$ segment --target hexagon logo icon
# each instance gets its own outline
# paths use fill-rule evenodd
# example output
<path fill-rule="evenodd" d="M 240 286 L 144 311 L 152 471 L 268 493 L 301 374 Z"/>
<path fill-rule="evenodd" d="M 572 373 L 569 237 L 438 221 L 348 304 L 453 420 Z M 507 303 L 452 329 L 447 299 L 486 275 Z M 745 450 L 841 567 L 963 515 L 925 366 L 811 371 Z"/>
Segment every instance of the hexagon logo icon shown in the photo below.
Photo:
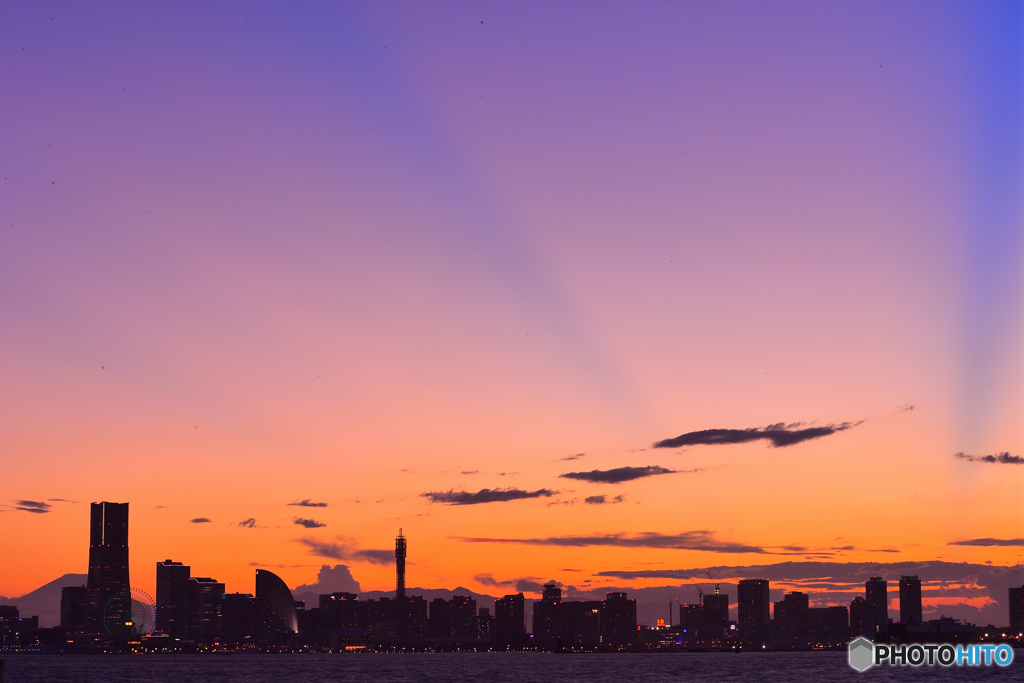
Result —
<path fill-rule="evenodd" d="M 859 672 L 862 672 L 874 665 L 874 644 L 869 640 L 863 637 L 859 637 L 848 644 L 848 662 L 850 666 Z"/>

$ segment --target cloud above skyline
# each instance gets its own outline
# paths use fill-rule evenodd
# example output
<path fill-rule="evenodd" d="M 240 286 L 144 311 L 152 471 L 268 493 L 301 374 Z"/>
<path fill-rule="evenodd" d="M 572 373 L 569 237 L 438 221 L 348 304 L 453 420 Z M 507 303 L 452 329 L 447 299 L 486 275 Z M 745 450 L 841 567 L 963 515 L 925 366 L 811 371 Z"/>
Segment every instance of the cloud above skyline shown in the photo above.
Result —
<path fill-rule="evenodd" d="M 246 528 L 256 528 L 256 522 L 255 518 L 249 518 L 238 523 L 238 526 Z"/>
<path fill-rule="evenodd" d="M 314 502 L 310 499 L 307 498 L 297 502 L 293 502 L 286 504 L 289 506 L 310 507 L 315 508 L 324 508 L 328 507 L 327 502 Z"/>
<path fill-rule="evenodd" d="M 51 512 L 52 506 L 45 502 L 28 500 L 14 500 L 14 509 L 35 514 L 43 514 Z"/>
<path fill-rule="evenodd" d="M 526 545 L 574 547 L 604 546 L 695 550 L 719 553 L 738 554 L 746 553 L 763 554 L 768 552 L 763 547 L 744 544 L 719 541 L 711 531 L 699 530 L 675 534 L 663 534 L 652 532 L 633 534 L 604 534 L 584 536 L 561 536 L 541 538 L 520 538 L 454 537 L 458 540 L 471 543 L 520 544 Z"/>
<path fill-rule="evenodd" d="M 1024 546 L 1024 538 L 1008 539 L 981 538 L 949 542 L 948 545 L 963 546 L 988 547 L 1005 547 Z"/>
<path fill-rule="evenodd" d="M 515 488 L 497 489 L 483 489 L 477 492 L 458 491 L 450 490 L 446 492 L 427 492 L 419 495 L 435 503 L 441 503 L 449 505 L 472 505 L 496 502 L 506 502 L 515 500 L 550 497 L 559 492 L 543 488 L 532 492 Z"/>
<path fill-rule="evenodd" d="M 971 462 L 980 462 L 992 464 L 1002 464 L 1019 465 L 1024 464 L 1024 457 L 1015 455 L 1012 455 L 1008 452 L 979 456 L 968 455 L 962 452 L 954 453 L 954 458 L 961 459 Z"/>
<path fill-rule="evenodd" d="M 559 461 L 571 461 L 579 459 L 585 457 L 585 453 L 576 453 L 578 454 L 573 454 L 559 459 Z"/>
<path fill-rule="evenodd" d="M 190 522 L 194 524 L 211 523 L 212 521 L 211 519 L 204 517 L 198 517 L 190 520 Z"/>
<path fill-rule="evenodd" d="M 559 475 L 562 478 L 574 479 L 594 483 L 604 483 L 615 484 L 658 475 L 677 473 L 679 471 L 657 466 L 631 467 L 627 466 L 608 470 L 594 470 L 587 472 L 571 472 Z"/>
<path fill-rule="evenodd" d="M 483 585 L 494 587 L 510 586 L 514 584 L 514 581 L 499 581 L 489 574 L 478 574 L 473 577 L 475 581 Z"/>
<path fill-rule="evenodd" d="M 585 503 L 591 505 L 615 504 L 625 502 L 625 495 L 618 495 L 613 498 L 608 498 L 604 495 L 587 496 L 584 500 Z"/>
<path fill-rule="evenodd" d="M 306 528 L 321 528 L 326 526 L 326 523 L 321 522 L 310 518 L 295 517 L 293 520 L 293 524 L 302 526 Z"/>
<path fill-rule="evenodd" d="M 543 592 L 544 588 L 543 584 L 526 579 L 521 579 L 516 582 L 515 589 L 520 592 L 541 593 Z"/>
<path fill-rule="evenodd" d="M 861 423 L 845 422 L 837 425 L 833 424 L 817 427 L 803 427 L 803 423 L 779 423 L 760 428 L 734 429 L 709 429 L 684 433 L 679 436 L 658 441 L 653 444 L 653 448 L 677 448 L 696 445 L 726 445 L 747 443 L 760 440 L 768 440 L 772 448 L 780 448 L 794 445 L 810 440 L 816 439 L 849 429 Z"/>
<path fill-rule="evenodd" d="M 335 541 L 325 541 L 309 537 L 303 537 L 296 540 L 300 544 L 305 545 L 313 555 L 340 560 L 355 560 L 384 566 L 394 563 L 394 551 L 385 549 L 360 549 L 349 539 L 338 536 Z"/>

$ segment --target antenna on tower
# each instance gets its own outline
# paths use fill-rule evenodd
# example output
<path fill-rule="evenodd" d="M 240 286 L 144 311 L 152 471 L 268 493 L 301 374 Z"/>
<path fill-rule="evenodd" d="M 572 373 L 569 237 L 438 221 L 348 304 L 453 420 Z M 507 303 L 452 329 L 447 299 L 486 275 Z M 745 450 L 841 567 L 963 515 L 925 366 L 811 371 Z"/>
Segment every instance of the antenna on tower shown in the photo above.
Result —
<path fill-rule="evenodd" d="M 405 564 L 407 553 L 407 542 L 400 527 L 399 535 L 396 538 L 395 552 L 396 566 L 396 600 L 404 600 L 405 596 Z"/>

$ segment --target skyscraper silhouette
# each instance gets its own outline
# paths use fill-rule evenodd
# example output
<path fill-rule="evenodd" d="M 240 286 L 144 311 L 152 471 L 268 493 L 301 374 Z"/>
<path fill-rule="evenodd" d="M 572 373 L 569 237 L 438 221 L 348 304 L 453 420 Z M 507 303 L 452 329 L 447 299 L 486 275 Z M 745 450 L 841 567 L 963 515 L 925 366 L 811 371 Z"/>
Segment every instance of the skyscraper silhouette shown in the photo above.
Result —
<path fill-rule="evenodd" d="M 887 629 L 888 625 L 888 607 L 887 582 L 880 577 L 872 577 L 866 581 L 865 588 L 865 598 L 870 607 L 872 623 L 874 627 L 873 631 L 876 632 Z"/>
<path fill-rule="evenodd" d="M 394 542 L 394 563 L 395 577 L 394 596 L 396 600 L 400 600 L 406 596 L 406 537 L 401 536 L 401 529 L 398 529 L 398 535 Z"/>
<path fill-rule="evenodd" d="M 256 569 L 256 597 L 257 643 L 262 646 L 291 646 L 298 629 L 295 602 L 290 590 L 282 579 L 270 571 Z"/>
<path fill-rule="evenodd" d="M 899 582 L 900 622 L 904 624 L 921 624 L 923 619 L 921 584 L 920 577 L 916 576 L 902 576 Z"/>
<path fill-rule="evenodd" d="M 761 647 L 768 641 L 771 623 L 769 589 L 769 581 L 765 579 L 742 579 L 738 585 L 738 623 L 740 640 L 745 647 Z"/>
<path fill-rule="evenodd" d="M 158 631 L 168 634 L 171 638 L 184 639 L 188 637 L 188 585 L 191 567 L 169 559 L 163 562 L 156 562 L 156 627 Z"/>
<path fill-rule="evenodd" d="M 1024 586 L 1019 587 L 1012 587 L 1008 589 L 1009 609 L 1009 621 L 1011 629 L 1019 633 L 1024 631 Z"/>
<path fill-rule="evenodd" d="M 130 635 L 131 617 L 131 602 L 128 557 L 128 503 L 91 503 L 89 565 L 87 582 L 88 612 L 87 626 L 92 633 L 105 633 L 112 637 L 120 638 Z"/>
<path fill-rule="evenodd" d="M 406 538 L 402 535 L 402 529 L 400 529 L 399 534 L 396 538 L 395 552 L 396 566 L 396 600 L 401 600 L 405 598 L 405 565 L 407 550 Z"/>

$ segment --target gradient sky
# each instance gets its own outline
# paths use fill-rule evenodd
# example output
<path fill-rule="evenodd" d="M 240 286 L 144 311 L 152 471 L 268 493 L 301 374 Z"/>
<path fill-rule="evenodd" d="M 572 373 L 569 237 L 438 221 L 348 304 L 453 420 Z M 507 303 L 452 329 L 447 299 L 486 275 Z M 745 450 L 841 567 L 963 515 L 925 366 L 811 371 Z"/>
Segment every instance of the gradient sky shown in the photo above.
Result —
<path fill-rule="evenodd" d="M 0 8 L 0 543 L 0 595 L 15 596 L 87 565 L 88 501 L 130 501 L 132 583 L 152 591 L 155 561 L 172 558 L 239 591 L 253 591 L 253 565 L 273 567 L 291 586 L 313 582 L 322 563 L 345 563 L 366 590 L 393 587 L 393 567 L 368 550 L 390 549 L 399 526 L 409 537 L 409 585 L 501 591 L 481 581 L 556 580 L 581 588 L 626 584 L 606 572 L 631 573 L 629 587 L 665 585 L 636 571 L 812 561 L 1020 563 L 1024 539 L 1023 413 L 1022 3 L 990 2 L 434 3 L 4 3 Z M 832 434 L 777 448 L 768 441 L 655 449 L 654 442 L 706 429 L 804 428 L 847 425 Z M 555 492 L 521 500 L 452 506 L 422 494 L 496 489 Z M 676 471 L 613 484 L 559 477 L 572 472 L 655 466 Z M 983 607 L 993 599 L 980 592 L 950 601 Z M 1008 455 L 1001 463 L 954 456 Z"/>

